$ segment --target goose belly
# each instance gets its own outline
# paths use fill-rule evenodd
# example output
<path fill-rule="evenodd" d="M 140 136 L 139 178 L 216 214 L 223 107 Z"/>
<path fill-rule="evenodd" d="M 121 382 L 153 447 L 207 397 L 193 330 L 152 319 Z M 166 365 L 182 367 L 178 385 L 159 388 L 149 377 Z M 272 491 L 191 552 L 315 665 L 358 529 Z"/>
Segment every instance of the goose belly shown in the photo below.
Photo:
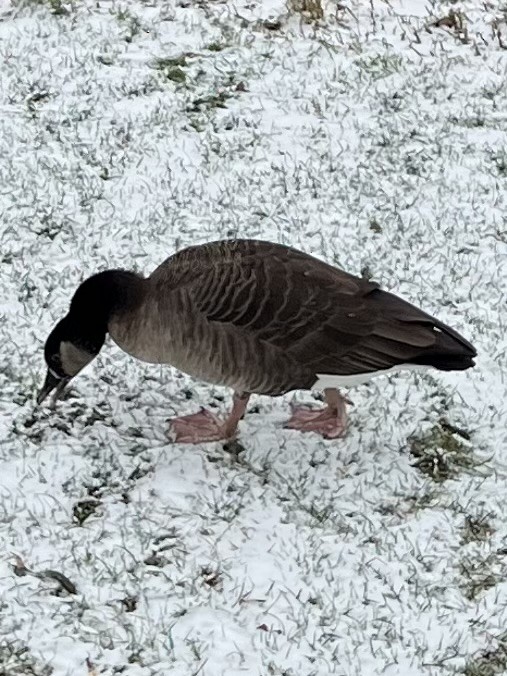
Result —
<path fill-rule="evenodd" d="M 136 358 L 149 363 L 168 364 L 197 379 L 216 385 L 228 386 L 238 391 L 276 395 L 298 388 L 309 388 L 315 377 L 290 359 L 285 353 L 256 340 L 247 334 L 239 335 L 223 326 L 212 326 L 208 323 L 199 324 L 194 321 L 191 329 L 186 328 L 188 322 L 177 324 L 172 327 L 162 325 L 149 317 L 137 317 L 129 322 L 110 321 L 109 332 L 113 340 L 123 351 Z"/>

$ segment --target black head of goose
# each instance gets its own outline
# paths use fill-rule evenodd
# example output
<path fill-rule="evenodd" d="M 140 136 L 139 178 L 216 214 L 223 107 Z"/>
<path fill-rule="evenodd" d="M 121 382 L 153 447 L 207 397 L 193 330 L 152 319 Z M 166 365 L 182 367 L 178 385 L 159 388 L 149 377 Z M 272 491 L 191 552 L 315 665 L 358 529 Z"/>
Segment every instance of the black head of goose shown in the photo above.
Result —
<path fill-rule="evenodd" d="M 274 396 L 298 389 L 323 389 L 327 405 L 324 409 L 296 408 L 286 426 L 297 430 L 318 432 L 329 438 L 343 436 L 346 422 L 345 399 L 335 388 L 355 384 L 396 369 L 432 367 L 443 370 L 464 370 L 474 366 L 475 348 L 456 331 L 397 296 L 381 290 L 376 283 L 358 278 L 295 249 L 278 244 L 254 240 L 228 240 L 190 247 L 168 258 L 147 279 L 125 270 L 107 270 L 84 280 L 73 296 L 68 314 L 56 325 L 45 344 L 45 357 L 49 372 L 36 400 L 40 404 L 53 389 L 57 398 L 68 382 L 98 354 L 108 333 L 125 352 L 147 362 L 169 364 L 201 380 L 234 388 L 233 410 L 224 422 L 205 410 L 170 422 L 174 439 L 183 442 L 210 441 L 233 437 L 252 392 Z"/>

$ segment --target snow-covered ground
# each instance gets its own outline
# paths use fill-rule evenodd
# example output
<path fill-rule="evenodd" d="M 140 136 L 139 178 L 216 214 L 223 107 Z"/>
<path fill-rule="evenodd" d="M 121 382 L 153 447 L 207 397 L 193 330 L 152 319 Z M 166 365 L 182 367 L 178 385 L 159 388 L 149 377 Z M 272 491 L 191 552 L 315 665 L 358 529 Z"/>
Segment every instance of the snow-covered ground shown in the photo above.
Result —
<path fill-rule="evenodd" d="M 507 6 L 504 1 L 476 2 L 270 0 L 265 2 L 55 0 L 1 0 L 0 17 L 0 674 L 47 676 L 267 676 L 499 674 L 507 670 L 507 308 Z M 34 408 L 34 395 L 45 373 L 41 345 L 81 279 L 99 269 L 124 265 L 148 273 L 168 255 L 186 244 L 233 236 L 263 237 L 295 245 L 357 273 L 363 272 L 461 330 L 479 349 L 478 367 L 464 374 L 398 375 L 353 390 L 350 434 L 335 442 L 282 429 L 291 397 L 313 401 L 310 393 L 254 400 L 236 445 L 177 446 L 166 441 L 167 418 L 208 404 L 225 411 L 231 393 L 204 385 L 170 369 L 142 365 L 109 344 L 54 411 Z"/>

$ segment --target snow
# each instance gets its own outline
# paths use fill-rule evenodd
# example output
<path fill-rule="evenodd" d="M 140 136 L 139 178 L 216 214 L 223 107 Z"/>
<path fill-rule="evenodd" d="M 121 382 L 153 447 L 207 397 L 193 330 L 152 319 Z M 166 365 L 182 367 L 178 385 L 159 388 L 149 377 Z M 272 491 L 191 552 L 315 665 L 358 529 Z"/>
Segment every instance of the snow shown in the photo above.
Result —
<path fill-rule="evenodd" d="M 218 2 L 0 1 L 0 542 L 0 673 L 64 676 L 129 675 L 270 676 L 486 674 L 507 670 L 507 602 L 504 498 L 507 487 L 507 125 L 507 18 L 504 2 L 323 2 L 324 18 L 315 21 L 294 2 Z M 231 393 L 129 358 L 110 342 L 55 409 L 33 407 L 44 373 L 42 345 L 80 280 L 98 270 L 122 265 L 149 273 L 168 255 L 188 244 L 236 235 L 288 242 L 357 274 L 362 272 L 463 332 L 479 349 L 478 367 L 463 374 L 419 373 L 392 375 L 349 390 L 351 426 L 347 438 L 333 442 L 283 429 L 291 398 L 312 402 L 310 392 L 274 399 L 253 397 L 235 449 L 218 444 L 182 446 L 167 443 L 167 419 L 206 406 L 225 412 Z M 443 482 L 429 475 L 411 450 L 414 437 L 425 442 L 431 465 L 431 430 L 462 449 Z M 62 573 L 78 590 L 72 595 L 46 571 Z M 461 17 L 454 26 L 434 26 L 452 10 Z"/>

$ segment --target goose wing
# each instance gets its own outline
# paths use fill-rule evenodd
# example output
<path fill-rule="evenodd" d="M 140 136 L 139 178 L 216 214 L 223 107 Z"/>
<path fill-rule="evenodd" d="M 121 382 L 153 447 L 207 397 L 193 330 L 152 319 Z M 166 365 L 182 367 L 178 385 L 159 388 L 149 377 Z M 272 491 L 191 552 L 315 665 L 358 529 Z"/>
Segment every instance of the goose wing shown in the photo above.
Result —
<path fill-rule="evenodd" d="M 377 284 L 346 273 L 300 251 L 281 245 L 253 240 L 236 240 L 206 244 L 184 250 L 167 260 L 152 276 L 165 286 L 184 293 L 194 312 L 205 318 L 211 324 L 225 326 L 236 332 L 238 342 L 246 335 L 259 343 L 259 349 L 282 352 L 309 372 L 348 375 L 379 371 L 404 363 L 409 363 L 432 351 L 465 352 L 470 356 L 472 348 L 461 336 L 419 309 L 391 294 L 381 291 Z"/>

